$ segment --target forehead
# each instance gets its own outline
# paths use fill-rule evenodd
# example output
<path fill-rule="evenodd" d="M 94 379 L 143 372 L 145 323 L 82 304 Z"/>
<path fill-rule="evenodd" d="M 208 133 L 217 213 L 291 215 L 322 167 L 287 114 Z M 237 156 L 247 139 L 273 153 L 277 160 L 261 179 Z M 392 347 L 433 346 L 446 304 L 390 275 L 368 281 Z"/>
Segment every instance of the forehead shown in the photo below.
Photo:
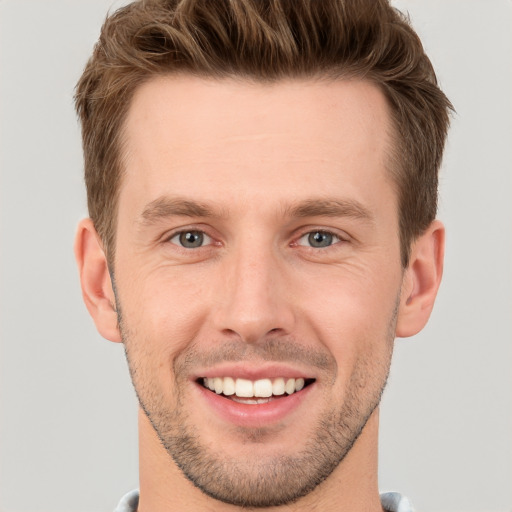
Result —
<path fill-rule="evenodd" d="M 233 200 L 229 195 L 256 197 L 265 204 L 273 199 L 286 200 L 286 195 L 299 199 L 308 194 L 325 195 L 334 188 L 350 194 L 368 192 L 381 182 L 387 182 L 386 162 L 390 141 L 390 116 L 385 98 L 377 87 L 367 82 L 352 80 L 323 81 L 291 80 L 272 83 L 257 83 L 234 79 L 210 80 L 185 75 L 154 78 L 140 87 L 133 98 L 124 127 L 124 172 L 120 198 L 127 196 L 132 208 L 143 208 L 144 204 L 163 195 L 186 195 L 193 192 L 200 200 L 211 199 Z"/>

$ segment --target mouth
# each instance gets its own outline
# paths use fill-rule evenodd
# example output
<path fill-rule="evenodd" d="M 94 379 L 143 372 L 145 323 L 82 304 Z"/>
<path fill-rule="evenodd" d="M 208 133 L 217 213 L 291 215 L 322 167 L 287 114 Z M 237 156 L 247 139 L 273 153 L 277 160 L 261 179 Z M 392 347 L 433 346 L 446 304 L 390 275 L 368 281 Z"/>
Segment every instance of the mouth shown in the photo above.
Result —
<path fill-rule="evenodd" d="M 252 405 L 265 404 L 300 392 L 312 384 L 316 379 L 292 378 L 279 377 L 271 379 L 267 378 L 254 380 L 239 378 L 228 377 L 203 377 L 196 381 L 206 389 L 216 394 L 238 403 Z"/>

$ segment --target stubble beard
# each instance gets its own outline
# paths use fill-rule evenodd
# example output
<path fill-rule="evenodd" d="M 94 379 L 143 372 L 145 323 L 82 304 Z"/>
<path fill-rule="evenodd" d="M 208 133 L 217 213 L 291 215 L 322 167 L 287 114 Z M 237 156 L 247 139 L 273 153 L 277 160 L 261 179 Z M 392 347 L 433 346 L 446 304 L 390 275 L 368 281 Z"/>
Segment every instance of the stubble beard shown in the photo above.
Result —
<path fill-rule="evenodd" d="M 174 371 L 176 396 L 174 406 L 166 402 L 150 370 L 146 372 L 140 361 L 144 360 L 136 349 L 137 343 L 120 320 L 120 326 L 131 376 L 140 405 L 153 427 L 166 451 L 187 478 L 206 495 L 226 503 L 246 508 L 260 508 L 290 504 L 310 493 L 330 475 L 343 460 L 358 438 L 371 415 L 379 404 L 387 379 L 390 367 L 397 312 L 396 306 L 388 328 L 387 340 L 382 340 L 388 348 L 386 358 L 376 365 L 373 361 L 372 354 L 363 354 L 355 364 L 342 403 L 335 404 L 323 414 L 312 428 L 303 450 L 294 455 L 262 458 L 258 456 L 256 443 L 251 458 L 232 458 L 222 453 L 222 446 L 217 452 L 206 446 L 184 407 L 183 387 L 184 383 L 179 371 Z M 249 444 L 251 434 L 256 442 L 263 442 L 268 433 L 263 429 L 251 431 L 247 437 Z M 190 353 L 183 357 L 190 360 Z"/>

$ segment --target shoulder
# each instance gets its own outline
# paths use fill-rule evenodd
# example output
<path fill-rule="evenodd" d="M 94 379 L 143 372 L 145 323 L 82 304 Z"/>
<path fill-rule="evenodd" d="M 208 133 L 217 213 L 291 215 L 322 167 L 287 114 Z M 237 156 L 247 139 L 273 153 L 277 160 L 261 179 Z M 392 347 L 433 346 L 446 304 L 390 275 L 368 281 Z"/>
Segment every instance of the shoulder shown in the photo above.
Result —
<path fill-rule="evenodd" d="M 415 512 L 409 500 L 404 496 L 399 493 L 395 492 L 389 492 L 380 494 L 381 502 L 382 506 L 386 512 Z"/>
<path fill-rule="evenodd" d="M 414 512 L 409 500 L 404 496 L 396 492 L 388 492 L 380 495 L 382 506 L 388 512 Z M 126 494 L 120 501 L 114 512 L 136 512 L 139 499 L 139 490 L 137 489 Z"/>
<path fill-rule="evenodd" d="M 139 490 L 137 489 L 128 493 L 124 496 L 122 498 L 114 511 L 115 512 L 136 512 L 137 510 L 139 498 Z"/>

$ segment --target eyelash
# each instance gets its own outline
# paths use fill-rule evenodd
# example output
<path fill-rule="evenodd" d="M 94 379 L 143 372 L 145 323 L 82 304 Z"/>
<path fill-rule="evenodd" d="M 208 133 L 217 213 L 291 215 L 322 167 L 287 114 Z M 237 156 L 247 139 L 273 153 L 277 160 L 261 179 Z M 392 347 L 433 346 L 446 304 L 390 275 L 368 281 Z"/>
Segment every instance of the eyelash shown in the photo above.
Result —
<path fill-rule="evenodd" d="M 327 249 L 341 242 L 347 242 L 347 239 L 331 231 L 323 229 L 312 229 L 303 233 L 289 245 L 293 247 L 299 246 L 310 249 Z M 184 250 L 189 250 L 203 248 L 211 245 L 214 239 L 203 230 L 201 229 L 187 229 L 172 233 L 165 241 L 171 243 Z M 190 234 L 194 234 L 202 238 L 201 245 L 193 247 L 184 247 L 182 237 Z M 331 239 L 327 246 L 317 246 L 311 245 L 311 237 L 316 235 L 320 235 Z M 309 244 L 299 243 L 307 237 Z M 176 242 L 172 240 L 177 239 Z"/>
<path fill-rule="evenodd" d="M 206 241 L 206 245 L 211 245 L 213 239 L 205 231 L 198 229 L 189 229 L 187 230 L 182 230 L 174 233 L 170 236 L 166 238 L 166 241 L 171 243 L 183 249 L 187 250 L 205 247 L 205 244 L 202 243 L 196 247 L 184 247 L 182 239 L 179 243 L 172 241 L 176 238 L 181 239 L 182 236 L 187 236 L 185 235 L 193 234 L 200 235 L 203 239 L 207 239 Z"/>
<path fill-rule="evenodd" d="M 301 235 L 293 245 L 303 246 L 312 249 L 326 249 L 341 242 L 346 241 L 338 235 L 330 231 L 321 229 L 313 229 Z M 323 246 L 315 246 L 311 244 L 311 236 L 321 235 L 322 237 L 326 237 L 330 238 L 330 244 Z M 309 245 L 301 244 L 300 241 L 307 238 L 309 243 Z"/>

